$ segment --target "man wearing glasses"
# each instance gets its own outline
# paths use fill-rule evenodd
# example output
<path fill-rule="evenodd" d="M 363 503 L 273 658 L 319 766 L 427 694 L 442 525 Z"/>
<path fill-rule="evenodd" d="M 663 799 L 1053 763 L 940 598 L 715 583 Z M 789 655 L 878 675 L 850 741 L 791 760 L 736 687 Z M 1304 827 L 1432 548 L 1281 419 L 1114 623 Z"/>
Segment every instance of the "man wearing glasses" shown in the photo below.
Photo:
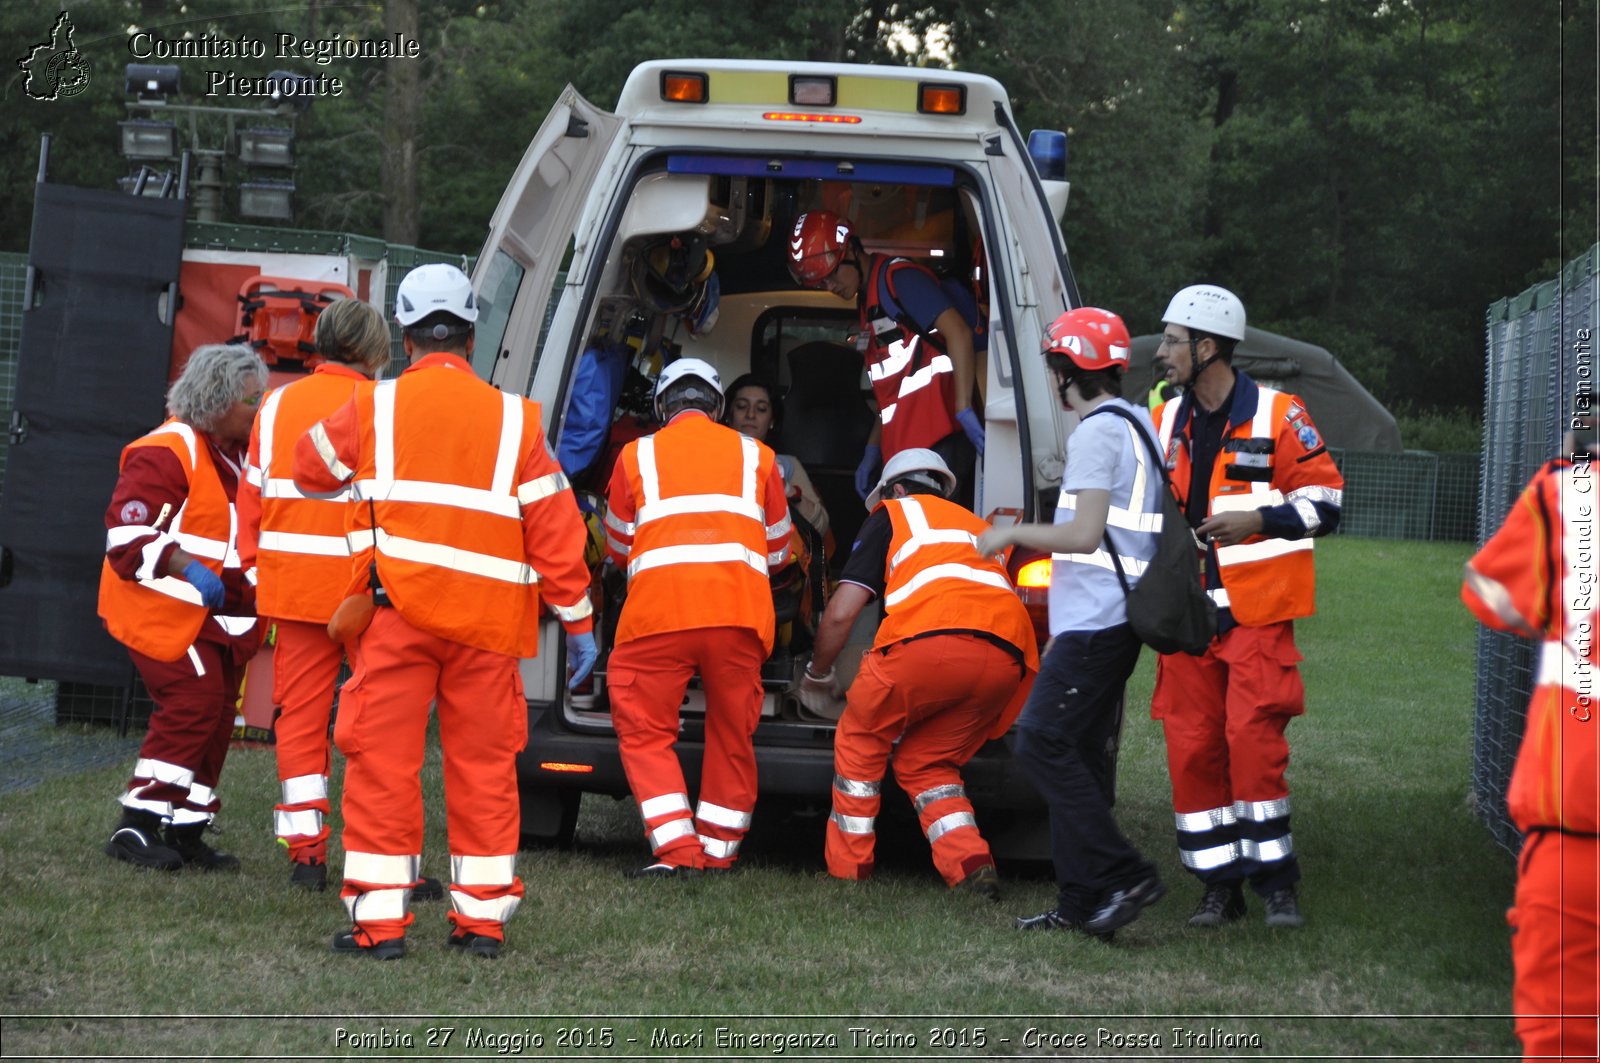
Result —
<path fill-rule="evenodd" d="M 792 231 L 788 248 L 790 274 L 801 287 L 826 290 L 858 305 L 865 360 L 880 414 L 855 477 L 856 491 L 864 498 L 876 482 L 879 464 L 908 449 L 925 448 L 936 451 L 957 478 L 957 491 L 950 499 L 969 509 L 973 506 L 976 463 L 984 451 L 985 429 L 975 408 L 976 360 L 973 324 L 977 316 L 976 300 L 956 285 L 945 286 L 932 271 L 911 261 L 866 253 L 852 226 L 831 211 L 819 210 L 800 215 Z"/>
<path fill-rule="evenodd" d="M 1160 656 L 1151 714 L 1164 724 L 1180 857 L 1206 889 L 1189 925 L 1212 928 L 1240 919 L 1247 911 L 1242 887 L 1246 879 L 1264 900 L 1267 926 L 1303 926 L 1296 888 L 1300 872 L 1290 833 L 1286 724 L 1305 709 L 1292 621 L 1314 612 L 1313 539 L 1338 528 L 1343 481 L 1300 397 L 1260 385 L 1230 364 L 1236 346 L 1245 336 L 1245 309 L 1235 294 L 1214 285 L 1194 285 L 1178 292 L 1167 307 L 1157 365 L 1184 394 L 1160 406 L 1154 417 L 1175 493 L 1205 549 L 1204 585 L 1218 608 L 1218 634 L 1201 656 Z"/>

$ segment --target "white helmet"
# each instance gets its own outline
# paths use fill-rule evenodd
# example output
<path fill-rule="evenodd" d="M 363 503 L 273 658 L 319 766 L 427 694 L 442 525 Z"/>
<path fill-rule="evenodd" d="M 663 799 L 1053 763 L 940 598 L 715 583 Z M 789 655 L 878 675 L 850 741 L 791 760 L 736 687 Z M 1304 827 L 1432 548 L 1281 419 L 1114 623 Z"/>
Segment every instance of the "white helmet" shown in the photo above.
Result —
<path fill-rule="evenodd" d="M 657 380 L 654 395 L 654 410 L 658 419 L 664 422 L 666 418 L 662 409 L 662 400 L 669 387 L 688 378 L 697 379 L 709 385 L 716 397 L 716 410 L 712 415 L 713 420 L 720 419 L 724 397 L 723 389 L 716 369 L 705 361 L 697 358 L 685 357 L 677 360 L 664 367 Z M 688 398 L 706 398 L 692 389 L 684 393 Z"/>
<path fill-rule="evenodd" d="M 474 323 L 478 315 L 477 303 L 468 277 L 457 267 L 442 262 L 415 267 L 402 279 L 396 291 L 395 317 L 402 328 L 407 328 L 434 312 L 444 311 L 467 323 Z"/>
<path fill-rule="evenodd" d="M 956 488 L 956 478 L 940 455 L 931 449 L 923 448 L 911 448 L 895 453 L 885 465 L 879 482 L 864 501 L 869 512 L 876 508 L 888 486 L 896 480 L 918 473 L 930 474 L 914 478 L 941 490 L 941 497 L 948 497 Z"/>
<path fill-rule="evenodd" d="M 1245 335 L 1246 315 L 1242 302 L 1231 292 L 1218 286 L 1202 284 L 1184 288 L 1173 296 L 1162 319 L 1164 323 L 1176 324 L 1213 335 L 1242 341 Z"/>

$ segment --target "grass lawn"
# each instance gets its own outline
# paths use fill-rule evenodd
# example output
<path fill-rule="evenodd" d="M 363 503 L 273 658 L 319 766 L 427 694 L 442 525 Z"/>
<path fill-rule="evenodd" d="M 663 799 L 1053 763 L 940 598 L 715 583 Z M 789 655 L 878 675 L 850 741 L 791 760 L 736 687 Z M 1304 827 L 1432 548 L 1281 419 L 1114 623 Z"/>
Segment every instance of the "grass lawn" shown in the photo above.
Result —
<path fill-rule="evenodd" d="M 1133 683 L 1119 782 L 1119 816 L 1130 837 L 1158 863 L 1173 892 L 1108 946 L 1073 935 L 1013 932 L 1010 920 L 1054 903 L 1048 868 L 1006 867 L 1006 898 L 998 907 L 944 891 L 909 825 L 886 824 L 877 879 L 858 885 L 821 877 L 822 808 L 760 808 L 739 874 L 686 882 L 624 881 L 618 872 L 643 862 L 647 851 L 631 804 L 586 797 L 574 852 L 523 852 L 518 864 L 528 892 L 498 963 L 446 953 L 444 907 L 418 904 L 407 959 L 389 965 L 329 954 L 328 938 L 346 923 L 336 896 L 293 893 L 269 824 L 277 784 L 270 750 L 235 750 L 223 778 L 219 845 L 242 856 L 242 875 L 139 874 L 101 854 L 129 764 L 78 772 L 0 799 L 0 892 L 6 907 L 0 998 L 5 1056 L 331 1058 L 350 1056 L 575 1058 L 676 1057 L 950 1058 L 1033 1055 L 1115 1058 L 1421 1058 L 1514 1056 L 1506 924 L 1514 861 L 1469 814 L 1473 624 L 1455 597 L 1468 546 L 1338 538 L 1319 545 L 1320 615 L 1299 625 L 1309 712 L 1291 726 L 1295 842 L 1304 864 L 1304 931 L 1268 931 L 1256 901 L 1246 922 L 1208 933 L 1184 925 L 1199 891 L 1175 858 L 1162 740 L 1147 711 L 1154 661 L 1144 659 Z M 431 810 L 424 870 L 440 877 L 448 871 L 437 763 L 428 772 Z"/>

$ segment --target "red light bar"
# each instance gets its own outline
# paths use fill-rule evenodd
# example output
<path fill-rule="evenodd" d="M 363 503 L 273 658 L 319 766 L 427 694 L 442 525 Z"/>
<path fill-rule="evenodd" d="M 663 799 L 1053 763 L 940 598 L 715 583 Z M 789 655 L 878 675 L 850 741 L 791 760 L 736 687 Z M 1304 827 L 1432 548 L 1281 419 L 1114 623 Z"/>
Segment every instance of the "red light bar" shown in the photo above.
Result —
<path fill-rule="evenodd" d="M 554 772 L 575 773 L 591 773 L 595 770 L 593 765 L 588 764 L 561 762 L 540 762 L 538 766 L 541 770 Z"/>
<path fill-rule="evenodd" d="M 861 123 L 861 118 L 853 115 L 785 112 L 766 112 L 762 117 L 767 120 L 827 123 L 838 124 L 857 124 Z"/>

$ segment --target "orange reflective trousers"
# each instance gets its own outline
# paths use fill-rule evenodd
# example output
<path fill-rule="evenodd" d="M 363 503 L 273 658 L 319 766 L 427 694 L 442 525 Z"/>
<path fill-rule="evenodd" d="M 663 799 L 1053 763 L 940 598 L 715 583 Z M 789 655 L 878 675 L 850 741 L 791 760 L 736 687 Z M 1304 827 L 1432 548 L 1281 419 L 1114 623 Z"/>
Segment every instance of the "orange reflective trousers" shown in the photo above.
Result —
<path fill-rule="evenodd" d="M 1550 830 L 1529 832 L 1521 854 L 1514 907 L 1507 914 L 1513 930 L 1512 949 L 1514 968 L 1513 1008 L 1516 1015 L 1516 1031 L 1527 1058 L 1597 1059 L 1597 1015 L 1600 1011 L 1600 839 Z"/>
<path fill-rule="evenodd" d="M 327 637 L 326 624 L 274 619 L 275 641 L 272 655 L 274 700 L 278 708 L 273 727 L 281 800 L 274 808 L 274 829 L 294 862 L 324 862 L 329 831 L 325 819 L 330 810 L 328 787 L 330 748 L 328 730 L 339 670 L 344 658 L 344 647 Z"/>
<path fill-rule="evenodd" d="M 514 870 L 520 823 L 515 757 L 527 742 L 527 707 L 515 658 L 464 645 L 418 630 L 393 608 L 380 608 L 358 642 L 354 674 L 343 687 L 334 738 L 347 763 L 342 801 L 345 872 L 342 895 L 362 945 L 401 936 L 413 919 L 407 910 L 411 889 L 418 883 L 423 837 L 421 776 L 430 703 L 436 703 L 442 749 L 451 871 L 451 921 L 458 930 L 499 938 L 525 890 Z"/>
<path fill-rule="evenodd" d="M 833 811 L 827 826 L 825 853 L 829 874 L 842 879 L 869 878 L 874 868 L 875 821 L 880 805 L 879 788 L 893 751 L 895 779 L 911 799 L 930 845 L 935 866 L 947 884 L 953 887 L 975 869 L 994 860 L 978 828 L 959 770 L 982 747 L 1023 680 L 1023 670 L 1016 658 L 987 639 L 952 633 L 917 639 L 867 651 L 848 693 L 848 704 L 836 730 Z"/>

